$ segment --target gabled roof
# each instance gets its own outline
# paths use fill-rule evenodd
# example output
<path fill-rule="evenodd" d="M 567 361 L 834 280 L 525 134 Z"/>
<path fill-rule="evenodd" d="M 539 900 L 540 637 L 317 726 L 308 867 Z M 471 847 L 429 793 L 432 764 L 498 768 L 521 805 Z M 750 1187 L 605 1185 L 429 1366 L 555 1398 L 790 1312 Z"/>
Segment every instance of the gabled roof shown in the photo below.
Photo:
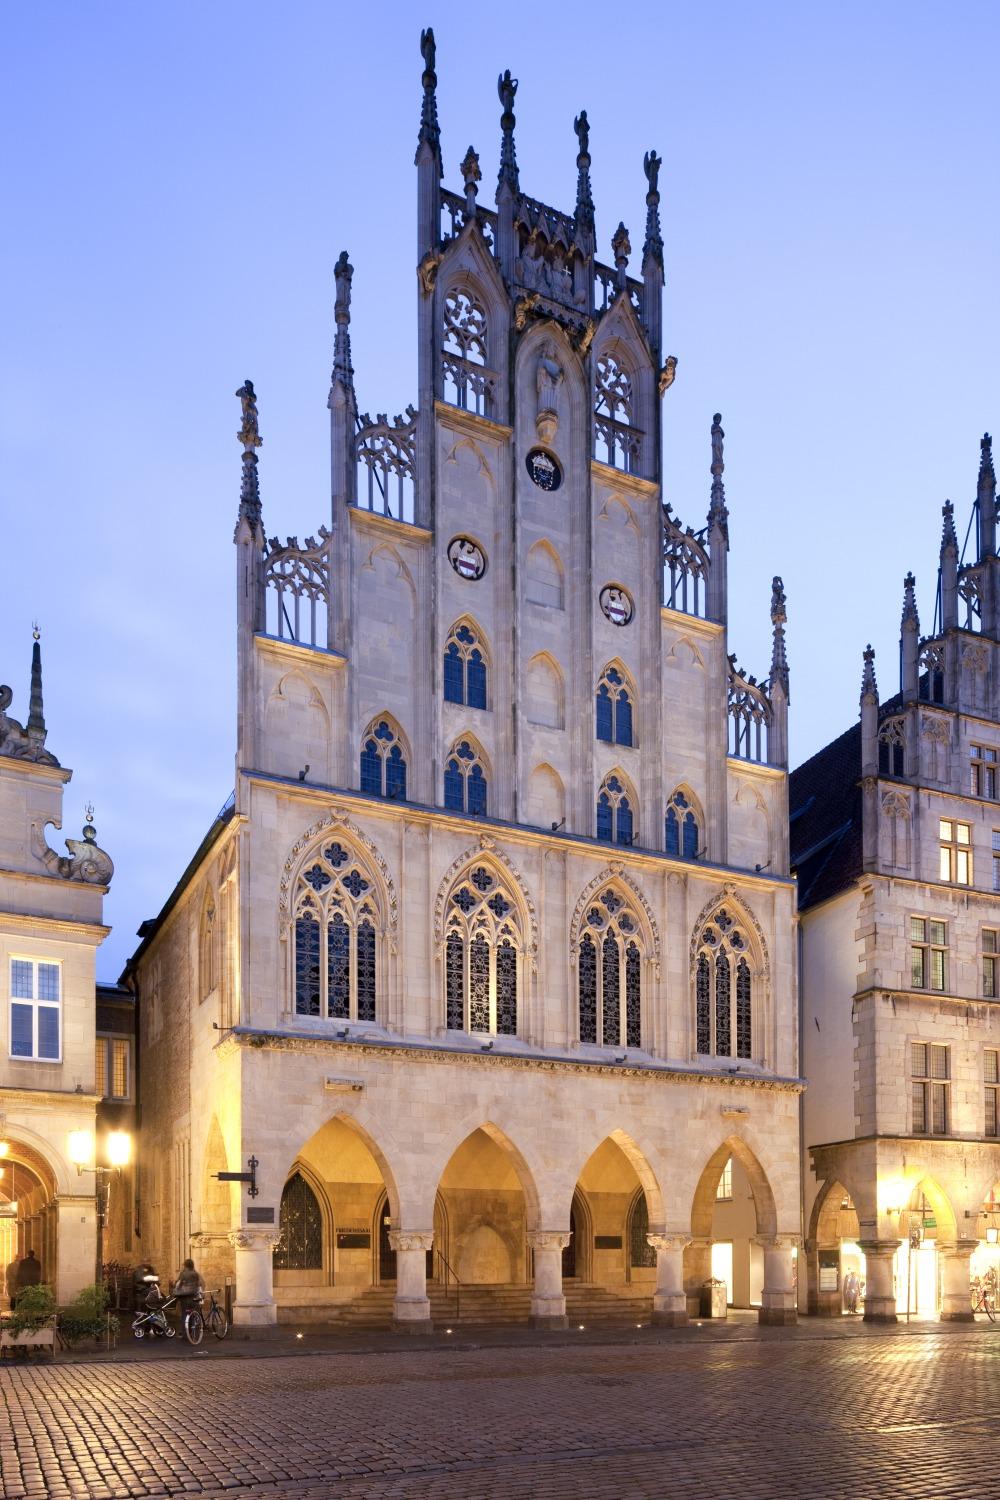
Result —
<path fill-rule="evenodd" d="M 862 802 L 859 781 L 861 773 L 861 726 L 858 722 L 791 773 L 789 780 L 790 850 L 792 871 L 798 876 L 798 909 L 804 910 L 848 887 L 862 872 Z"/>

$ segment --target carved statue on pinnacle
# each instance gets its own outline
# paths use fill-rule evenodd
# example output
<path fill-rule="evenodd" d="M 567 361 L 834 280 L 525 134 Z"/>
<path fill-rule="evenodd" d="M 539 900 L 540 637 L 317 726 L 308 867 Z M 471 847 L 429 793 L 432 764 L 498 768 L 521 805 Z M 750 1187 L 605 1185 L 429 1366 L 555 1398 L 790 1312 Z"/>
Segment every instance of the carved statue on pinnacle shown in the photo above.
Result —
<path fill-rule="evenodd" d="M 262 439 L 259 434 L 257 404 L 253 385 L 250 380 L 246 380 L 243 386 L 235 393 L 241 402 L 242 414 L 242 426 L 237 436 L 246 451 L 251 451 L 262 445 Z"/>

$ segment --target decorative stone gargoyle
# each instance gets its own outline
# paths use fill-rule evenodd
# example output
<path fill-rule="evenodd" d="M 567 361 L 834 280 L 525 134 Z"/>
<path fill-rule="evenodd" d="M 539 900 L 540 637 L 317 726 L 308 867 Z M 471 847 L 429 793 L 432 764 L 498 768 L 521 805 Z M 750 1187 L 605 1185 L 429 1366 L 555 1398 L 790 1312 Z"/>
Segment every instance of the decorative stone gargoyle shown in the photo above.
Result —
<path fill-rule="evenodd" d="M 114 865 L 108 854 L 97 845 L 92 808 L 88 806 L 82 840 L 66 839 L 65 843 L 70 852 L 69 856 L 61 856 L 48 845 L 44 835 L 44 826 L 40 829 L 38 824 L 31 824 L 31 850 L 52 875 L 65 879 L 103 886 L 110 884 L 114 871 Z"/>

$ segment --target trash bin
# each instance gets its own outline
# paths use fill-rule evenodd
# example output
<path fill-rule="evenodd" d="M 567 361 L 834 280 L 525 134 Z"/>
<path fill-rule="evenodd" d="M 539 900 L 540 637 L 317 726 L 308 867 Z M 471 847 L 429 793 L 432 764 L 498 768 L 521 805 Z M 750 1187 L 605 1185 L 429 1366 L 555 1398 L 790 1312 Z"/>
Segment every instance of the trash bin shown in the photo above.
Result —
<path fill-rule="evenodd" d="M 727 1282 L 715 1278 L 705 1281 L 702 1285 L 700 1296 L 700 1317 L 705 1318 L 727 1318 Z"/>

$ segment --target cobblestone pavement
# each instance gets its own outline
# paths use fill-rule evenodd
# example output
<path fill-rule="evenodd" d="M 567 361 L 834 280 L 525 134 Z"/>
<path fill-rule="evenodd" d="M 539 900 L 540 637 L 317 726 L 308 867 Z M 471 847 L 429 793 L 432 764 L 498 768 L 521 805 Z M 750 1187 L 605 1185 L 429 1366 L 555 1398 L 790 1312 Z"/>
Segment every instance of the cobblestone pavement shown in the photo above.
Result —
<path fill-rule="evenodd" d="M 683 1338 L 506 1347 L 433 1347 L 370 1353 L 257 1354 L 251 1358 L 8 1366 L 0 1371 L 0 1494 L 7 1500 L 28 1496 L 123 1497 L 184 1494 L 318 1500 L 322 1497 L 430 1497 L 435 1500 L 505 1497 L 636 1497 L 849 1500 L 914 1500 L 998 1496 L 996 1416 L 1000 1397 L 1000 1328 L 914 1333 L 902 1330 L 864 1337 L 803 1337 L 798 1330 L 768 1330 L 769 1337 Z"/>

